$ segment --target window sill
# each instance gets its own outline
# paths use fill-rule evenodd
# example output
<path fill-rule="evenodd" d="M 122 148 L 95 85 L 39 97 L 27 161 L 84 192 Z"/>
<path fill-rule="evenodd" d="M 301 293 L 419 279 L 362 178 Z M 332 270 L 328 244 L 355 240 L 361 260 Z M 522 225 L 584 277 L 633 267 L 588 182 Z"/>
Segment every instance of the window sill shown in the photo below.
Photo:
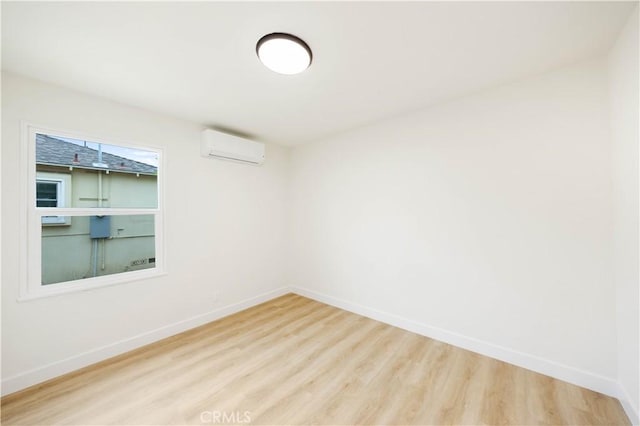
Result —
<path fill-rule="evenodd" d="M 33 292 L 24 291 L 16 300 L 19 302 L 26 302 L 38 299 L 53 297 L 74 293 L 85 292 L 107 287 L 138 281 L 142 281 L 162 277 L 168 275 L 168 271 L 155 269 L 152 271 L 147 270 L 130 272 L 119 274 L 114 274 L 108 276 L 84 279 L 77 283 L 71 282 L 45 285 Z"/>

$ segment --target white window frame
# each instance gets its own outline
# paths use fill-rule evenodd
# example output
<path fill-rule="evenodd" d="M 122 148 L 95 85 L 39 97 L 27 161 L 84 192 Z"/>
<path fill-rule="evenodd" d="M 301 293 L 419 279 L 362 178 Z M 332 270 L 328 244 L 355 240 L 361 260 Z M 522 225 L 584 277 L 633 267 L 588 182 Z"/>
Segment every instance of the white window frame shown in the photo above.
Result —
<path fill-rule="evenodd" d="M 128 282 L 144 280 L 166 275 L 164 235 L 164 178 L 165 172 L 163 151 L 161 147 L 119 141 L 112 138 L 105 138 L 21 122 L 21 163 L 26 166 L 21 168 L 20 184 L 21 190 L 21 221 L 20 226 L 23 244 L 20 248 L 21 270 L 19 301 L 23 301 L 94 289 Z M 158 204 L 156 208 L 50 208 L 36 207 L 36 179 L 38 179 L 36 169 L 36 133 L 90 141 L 99 143 L 158 152 L 157 196 Z M 154 215 L 155 249 L 155 267 L 146 269 L 44 285 L 41 281 L 42 267 L 41 259 L 42 244 L 41 240 L 43 218 L 49 216 L 67 217 L 76 216 L 94 216 L 97 215 Z"/>

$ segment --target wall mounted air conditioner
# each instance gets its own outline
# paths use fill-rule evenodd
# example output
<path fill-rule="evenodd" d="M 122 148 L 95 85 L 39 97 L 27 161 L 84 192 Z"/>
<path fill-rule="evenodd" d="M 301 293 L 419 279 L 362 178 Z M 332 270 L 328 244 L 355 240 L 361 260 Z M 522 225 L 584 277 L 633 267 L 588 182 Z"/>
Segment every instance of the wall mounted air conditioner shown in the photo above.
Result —
<path fill-rule="evenodd" d="M 209 129 L 202 131 L 201 156 L 206 157 L 234 161 L 258 165 L 262 164 L 265 159 L 265 144 Z"/>

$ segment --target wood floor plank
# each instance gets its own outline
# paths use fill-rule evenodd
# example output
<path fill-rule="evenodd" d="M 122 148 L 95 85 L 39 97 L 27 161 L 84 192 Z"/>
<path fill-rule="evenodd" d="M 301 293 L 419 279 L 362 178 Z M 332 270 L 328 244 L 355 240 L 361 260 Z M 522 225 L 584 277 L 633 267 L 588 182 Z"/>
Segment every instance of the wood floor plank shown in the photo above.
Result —
<path fill-rule="evenodd" d="M 336 425 L 365 424 L 406 425 L 445 424 L 520 425 L 629 425 L 628 420 L 616 399 L 436 341 L 295 295 L 289 294 L 244 311 L 2 398 L 2 425 L 211 424 L 243 424 Z"/>

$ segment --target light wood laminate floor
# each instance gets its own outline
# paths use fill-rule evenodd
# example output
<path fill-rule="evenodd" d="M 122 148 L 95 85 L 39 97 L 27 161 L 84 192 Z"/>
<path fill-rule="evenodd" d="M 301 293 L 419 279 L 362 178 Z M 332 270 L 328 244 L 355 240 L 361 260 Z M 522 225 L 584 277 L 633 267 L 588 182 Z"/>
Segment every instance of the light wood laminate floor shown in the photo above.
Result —
<path fill-rule="evenodd" d="M 619 403 L 615 399 L 520 368 L 295 295 L 287 295 L 250 309 L 11 395 L 2 398 L 2 425 L 85 424 L 320 424 L 325 425 L 376 424 L 561 425 L 630 424 Z"/>

